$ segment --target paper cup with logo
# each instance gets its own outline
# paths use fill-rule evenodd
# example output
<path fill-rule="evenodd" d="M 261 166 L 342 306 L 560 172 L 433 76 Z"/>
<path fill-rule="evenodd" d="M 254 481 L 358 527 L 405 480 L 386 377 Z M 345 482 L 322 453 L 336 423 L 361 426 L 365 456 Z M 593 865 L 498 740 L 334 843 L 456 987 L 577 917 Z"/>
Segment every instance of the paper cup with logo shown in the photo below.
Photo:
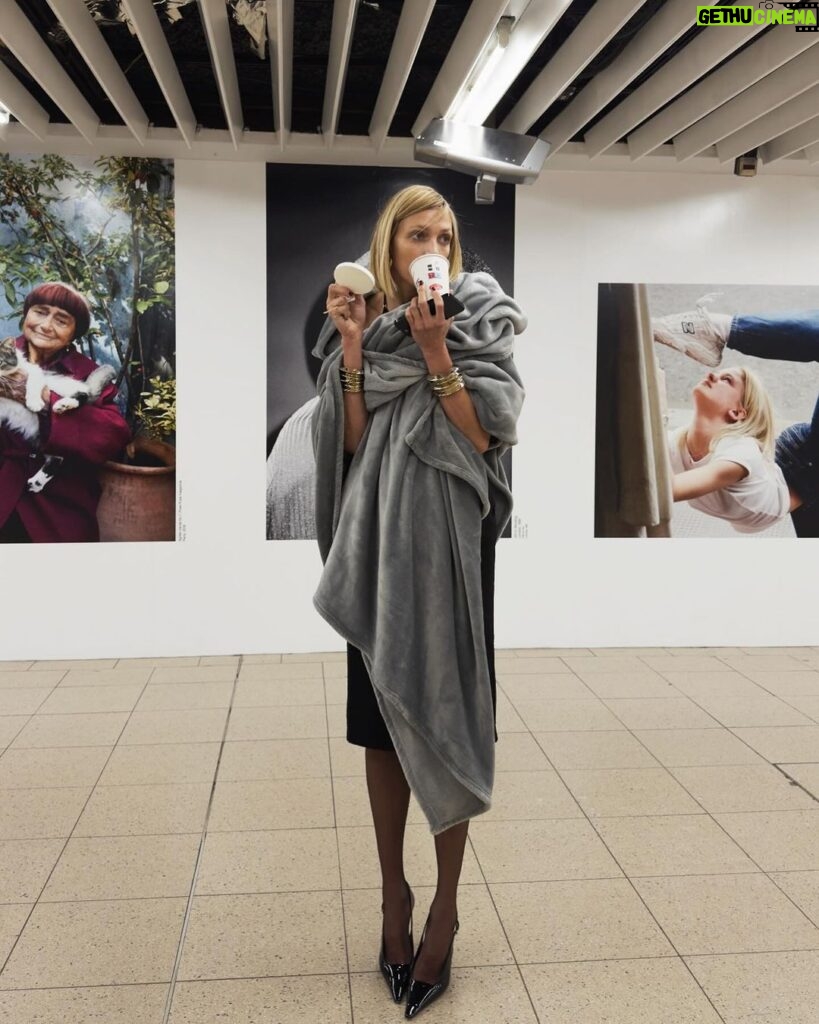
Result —
<path fill-rule="evenodd" d="M 410 273 L 417 289 L 421 284 L 425 284 L 428 294 L 437 291 L 441 294 L 449 293 L 450 289 L 449 282 L 449 262 L 446 257 L 438 254 L 430 253 L 417 257 L 410 265 Z"/>

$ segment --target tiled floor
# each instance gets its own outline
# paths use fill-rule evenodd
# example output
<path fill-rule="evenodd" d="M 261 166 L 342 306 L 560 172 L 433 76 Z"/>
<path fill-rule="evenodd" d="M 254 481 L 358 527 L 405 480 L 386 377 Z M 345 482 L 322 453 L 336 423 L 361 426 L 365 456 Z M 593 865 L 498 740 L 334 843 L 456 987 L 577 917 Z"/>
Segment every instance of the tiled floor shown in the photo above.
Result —
<path fill-rule="evenodd" d="M 374 969 L 380 926 L 378 873 L 360 752 L 344 741 L 344 665 L 339 655 L 313 655 L 0 664 L 0 1024 L 379 1024 L 403 1018 Z M 459 903 L 461 925 L 450 992 L 424 1015 L 440 1024 L 816 1024 L 819 1001 L 819 648 L 506 651 L 499 654 L 498 770 L 494 809 L 471 825 Z M 434 885 L 433 843 L 416 806 L 407 830 L 407 872 L 418 896 L 417 935 Z"/>

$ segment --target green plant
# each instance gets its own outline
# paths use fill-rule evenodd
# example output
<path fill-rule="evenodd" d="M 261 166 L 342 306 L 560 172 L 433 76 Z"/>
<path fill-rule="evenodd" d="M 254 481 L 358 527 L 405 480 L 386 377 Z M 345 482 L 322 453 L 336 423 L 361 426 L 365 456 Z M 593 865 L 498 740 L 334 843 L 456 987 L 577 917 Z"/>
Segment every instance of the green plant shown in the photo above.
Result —
<path fill-rule="evenodd" d="M 156 376 L 148 381 L 151 391 L 141 393 L 139 402 L 135 410 L 135 418 L 143 433 L 153 440 L 167 441 L 175 437 L 176 425 L 176 379 L 164 380 Z"/>

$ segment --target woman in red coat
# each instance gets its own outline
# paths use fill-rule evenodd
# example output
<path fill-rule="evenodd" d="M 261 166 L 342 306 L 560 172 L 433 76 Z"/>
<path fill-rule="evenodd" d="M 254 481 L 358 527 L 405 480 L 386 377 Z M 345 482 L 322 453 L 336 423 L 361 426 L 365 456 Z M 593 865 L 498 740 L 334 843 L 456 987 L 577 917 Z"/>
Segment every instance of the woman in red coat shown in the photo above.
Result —
<path fill-rule="evenodd" d="M 0 543 L 41 542 L 82 542 L 99 540 L 96 512 L 99 499 L 98 467 L 119 454 L 130 439 L 130 430 L 115 404 L 117 389 L 110 383 L 96 400 L 59 415 L 52 410 L 60 395 L 44 392 L 48 406 L 40 416 L 40 443 L 36 448 L 17 431 L 6 425 L 0 425 Z M 29 363 L 41 366 L 45 370 L 85 381 L 98 365 L 82 354 L 72 344 L 90 327 L 90 310 L 85 297 L 63 283 L 50 283 L 37 286 L 24 300 L 22 334 L 16 340 L 17 347 Z M 27 481 L 42 467 L 45 456 L 59 456 L 63 461 L 48 484 L 36 494 L 30 490 Z"/>

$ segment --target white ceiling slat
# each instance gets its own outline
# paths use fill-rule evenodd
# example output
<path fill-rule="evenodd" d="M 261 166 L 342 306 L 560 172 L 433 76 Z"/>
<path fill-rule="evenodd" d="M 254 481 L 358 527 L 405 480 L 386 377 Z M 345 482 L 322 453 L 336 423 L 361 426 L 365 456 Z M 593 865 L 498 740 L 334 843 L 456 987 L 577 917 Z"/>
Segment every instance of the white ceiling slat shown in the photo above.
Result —
<path fill-rule="evenodd" d="M 46 110 L 42 107 L 4 64 L 0 63 L 0 103 L 30 132 L 38 139 L 43 141 L 49 130 L 49 116 Z"/>
<path fill-rule="evenodd" d="M 556 24 L 570 4 L 571 0 L 532 0 L 515 24 L 503 53 L 491 76 L 491 80 L 483 86 L 480 107 L 473 107 L 471 122 L 475 124 L 483 124 L 500 101 Z"/>
<path fill-rule="evenodd" d="M 813 144 L 805 149 L 805 156 L 809 164 L 819 163 L 819 144 Z"/>
<path fill-rule="evenodd" d="M 658 10 L 612 63 L 593 78 L 580 93 L 540 134 L 540 138 L 549 142 L 552 147 L 548 160 L 604 107 L 684 33 L 692 27 L 693 14 L 690 0 L 668 0 L 667 4 Z"/>
<path fill-rule="evenodd" d="M 335 138 L 341 106 L 358 6 L 358 0 L 335 0 L 334 6 L 321 127 L 325 144 L 332 145 Z"/>
<path fill-rule="evenodd" d="M 760 32 L 764 26 L 754 24 L 747 26 L 738 26 L 733 32 L 702 32 L 687 45 L 586 133 L 584 139 L 590 158 L 600 154 L 673 98 Z"/>
<path fill-rule="evenodd" d="M 508 0 L 473 0 L 459 30 L 412 128 L 412 133 L 416 138 L 434 118 L 444 116 L 461 88 L 468 78 L 477 60 L 496 28 L 499 20 L 508 5 Z"/>
<path fill-rule="evenodd" d="M 697 154 L 753 121 L 763 113 L 776 108 L 819 82 L 819 60 L 816 53 L 812 48 L 803 52 L 691 126 L 673 139 L 675 153 L 679 161 L 683 161 Z"/>
<path fill-rule="evenodd" d="M 500 126 L 504 130 L 521 133 L 525 133 L 542 115 L 615 34 L 642 5 L 643 0 L 607 0 L 606 6 L 599 10 L 595 9 L 586 16 L 531 84 Z"/>
<path fill-rule="evenodd" d="M 189 149 L 196 133 L 196 119 L 158 17 L 151 0 L 121 0 L 122 7 L 131 22 L 156 79 L 185 142 Z"/>
<path fill-rule="evenodd" d="M 199 0 L 199 7 L 213 68 L 217 81 L 223 111 L 234 146 L 238 148 L 244 126 L 239 87 L 228 18 L 228 7 L 224 0 Z"/>
<path fill-rule="evenodd" d="M 759 147 L 766 143 L 814 118 L 819 107 L 819 84 L 802 93 L 796 98 L 755 120 L 738 131 L 717 142 L 717 156 L 720 162 L 725 162 Z"/>
<path fill-rule="evenodd" d="M 273 96 L 274 118 L 278 133 L 280 148 L 285 147 L 291 124 L 292 94 L 293 42 L 294 0 L 268 0 L 267 13 L 267 25 Z"/>
<path fill-rule="evenodd" d="M 770 31 L 725 65 L 708 76 L 684 95 L 628 136 L 627 141 L 633 160 L 646 155 L 722 105 L 819 41 L 808 33 L 782 32 Z"/>
<path fill-rule="evenodd" d="M 368 130 L 369 136 L 378 151 L 384 143 L 435 5 L 435 0 L 406 0 L 403 6 L 388 60 Z"/>
<path fill-rule="evenodd" d="M 814 145 L 819 142 L 819 115 L 812 117 L 799 126 L 772 139 L 760 148 L 759 155 L 762 162 L 766 167 L 775 162 Z"/>
<path fill-rule="evenodd" d="M 103 37 L 89 10 L 81 0 L 47 0 L 76 48 L 110 99 L 120 116 L 137 140 L 144 143 L 147 135 L 149 120 L 147 115 Z"/>
<path fill-rule="evenodd" d="M 72 81 L 60 63 L 40 37 L 36 30 L 13 0 L 2 0 L 0 7 L 0 37 L 15 56 L 90 144 L 95 140 L 100 123 L 99 118 Z"/>

